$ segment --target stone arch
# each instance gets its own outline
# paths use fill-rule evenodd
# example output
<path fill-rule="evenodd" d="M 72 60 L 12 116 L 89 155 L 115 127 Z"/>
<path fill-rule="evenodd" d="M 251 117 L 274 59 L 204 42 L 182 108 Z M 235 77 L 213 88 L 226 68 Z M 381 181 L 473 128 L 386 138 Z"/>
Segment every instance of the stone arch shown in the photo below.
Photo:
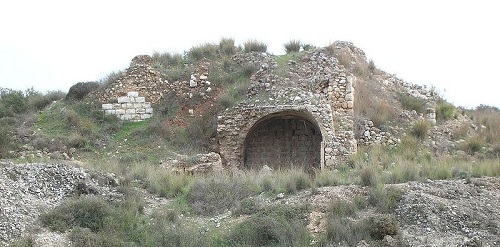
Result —
<path fill-rule="evenodd" d="M 322 129 L 313 116 L 308 111 L 284 110 L 266 115 L 255 122 L 246 134 L 243 146 L 243 161 L 242 163 L 245 168 L 253 168 L 258 169 L 264 165 L 266 165 L 275 169 L 293 166 L 300 166 L 307 169 L 316 168 L 321 168 L 324 161 L 323 146 L 324 146 Z"/>

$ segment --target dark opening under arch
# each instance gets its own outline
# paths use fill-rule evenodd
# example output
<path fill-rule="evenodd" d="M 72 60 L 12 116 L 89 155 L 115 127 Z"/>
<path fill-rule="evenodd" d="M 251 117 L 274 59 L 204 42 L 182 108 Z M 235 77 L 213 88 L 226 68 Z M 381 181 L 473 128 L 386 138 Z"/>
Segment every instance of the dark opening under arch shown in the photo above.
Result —
<path fill-rule="evenodd" d="M 321 160 L 321 149 L 322 137 L 321 130 L 313 119 L 305 112 L 287 111 L 268 115 L 260 120 L 251 128 L 246 137 L 244 145 L 244 167 L 259 169 L 263 166 L 266 165 L 274 169 L 295 166 L 303 167 L 307 169 L 314 168 L 320 168 Z"/>

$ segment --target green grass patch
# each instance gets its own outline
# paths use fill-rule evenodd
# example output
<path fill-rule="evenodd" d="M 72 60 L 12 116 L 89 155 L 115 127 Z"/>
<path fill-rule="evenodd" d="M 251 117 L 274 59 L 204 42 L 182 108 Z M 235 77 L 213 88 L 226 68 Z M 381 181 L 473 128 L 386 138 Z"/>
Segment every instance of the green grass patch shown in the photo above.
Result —
<path fill-rule="evenodd" d="M 418 113 L 425 113 L 426 105 L 426 101 L 420 98 L 404 93 L 398 93 L 398 97 L 402 105 L 403 109 L 410 110 L 414 110 Z"/>

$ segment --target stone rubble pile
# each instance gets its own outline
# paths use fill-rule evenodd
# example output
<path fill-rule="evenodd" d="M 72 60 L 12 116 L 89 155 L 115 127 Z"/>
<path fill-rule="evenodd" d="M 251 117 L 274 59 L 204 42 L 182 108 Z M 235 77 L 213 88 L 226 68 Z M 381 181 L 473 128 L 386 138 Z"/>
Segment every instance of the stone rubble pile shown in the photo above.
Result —
<path fill-rule="evenodd" d="M 112 174 L 104 175 L 91 174 L 81 168 L 60 164 L 16 164 L 0 161 L 0 245 L 3 245 L 19 237 L 23 234 L 27 234 L 30 227 L 34 226 L 35 221 L 40 214 L 48 211 L 60 203 L 69 196 L 90 193 L 102 195 L 111 195 L 115 192 L 112 186 L 116 186 L 118 182 L 117 178 Z"/>
<path fill-rule="evenodd" d="M 181 87 L 184 90 L 178 90 L 178 94 L 183 96 L 186 99 L 191 99 L 199 97 L 203 100 L 212 100 L 213 91 L 215 90 L 214 84 L 210 81 L 208 79 L 210 75 L 210 69 L 211 63 L 208 59 L 204 58 L 199 61 L 194 69 L 195 72 L 190 76 L 189 82 L 182 82 L 182 85 L 190 85 L 186 88 L 185 86 Z"/>
<path fill-rule="evenodd" d="M 54 160 L 64 160 L 68 161 L 70 160 L 74 160 L 74 156 L 76 152 L 76 148 L 69 148 L 62 146 L 61 150 L 50 150 L 46 148 L 40 150 L 36 148 L 29 144 L 24 144 L 17 150 L 13 150 L 9 151 L 9 155 L 13 157 L 17 157 L 21 159 L 33 160 L 36 158 L 46 158 Z"/>
<path fill-rule="evenodd" d="M 219 154 L 214 152 L 211 152 L 207 154 L 197 154 L 194 156 L 179 155 L 179 158 L 171 161 L 166 168 L 175 172 L 183 172 L 191 174 L 202 174 L 210 172 L 219 171 L 223 170 L 222 162 L 221 158 Z"/>
<path fill-rule="evenodd" d="M 403 233 L 411 246 L 416 246 L 427 241 L 427 239 L 434 239 L 431 246 L 500 246 L 500 210 L 498 206 L 500 202 L 500 184 L 498 179 L 494 178 L 471 179 L 418 182 L 410 182 L 404 185 L 406 192 L 395 213 L 400 222 Z M 468 245 L 475 242 L 478 244 Z"/>
<path fill-rule="evenodd" d="M 376 127 L 374 125 L 373 121 L 365 120 L 362 128 L 362 135 L 358 139 L 358 144 L 367 146 L 369 145 L 380 144 L 390 146 L 395 146 L 401 142 L 401 139 L 395 137 L 388 131 L 383 131 Z"/>
<path fill-rule="evenodd" d="M 124 72 L 113 82 L 103 90 L 91 92 L 90 97 L 91 97 L 100 102 L 105 103 L 113 102 L 118 98 L 127 95 L 128 92 L 137 92 L 145 98 L 147 102 L 154 104 L 160 100 L 167 91 L 172 87 L 163 74 L 152 67 L 152 58 L 148 55 L 141 55 L 134 57 L 129 68 Z"/>

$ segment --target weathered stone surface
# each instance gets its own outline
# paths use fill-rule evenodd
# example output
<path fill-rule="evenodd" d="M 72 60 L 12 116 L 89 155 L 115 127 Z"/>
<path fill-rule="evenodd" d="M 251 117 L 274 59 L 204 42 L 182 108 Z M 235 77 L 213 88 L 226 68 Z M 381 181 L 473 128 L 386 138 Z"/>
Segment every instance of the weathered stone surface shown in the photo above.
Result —
<path fill-rule="evenodd" d="M 346 159 L 348 155 L 356 150 L 356 141 L 354 137 L 352 117 L 353 97 L 352 78 L 347 78 L 347 74 L 334 57 L 321 50 L 305 52 L 300 62 L 289 62 L 290 69 L 285 74 L 275 71 L 277 66 L 275 61 L 265 54 L 246 54 L 239 56 L 235 56 L 234 60 L 241 64 L 249 63 L 258 64 L 260 68 L 251 78 L 248 94 L 249 99 L 242 102 L 236 107 L 226 110 L 218 119 L 218 133 L 221 155 L 227 166 L 232 167 L 262 167 L 262 162 L 271 167 L 292 165 L 292 163 L 301 163 L 294 158 L 295 153 L 300 153 L 302 158 L 302 165 L 320 168 L 333 165 Z M 312 135 L 303 135 L 298 128 L 281 123 L 284 119 L 293 122 L 304 122 L 308 132 L 318 136 L 317 144 L 307 144 Z M 252 144 L 256 134 L 267 140 L 257 145 Z M 266 121 L 281 122 L 276 125 L 261 125 Z M 265 98 L 261 97 L 263 93 L 267 94 Z"/>
<path fill-rule="evenodd" d="M 145 97 L 139 97 L 139 92 L 128 92 L 127 96 L 119 97 L 118 100 L 119 104 L 103 104 L 102 107 L 106 115 L 116 115 L 120 119 L 126 121 L 141 121 L 147 119 L 151 117 L 153 113 L 153 109 L 150 102 L 145 102 Z M 130 102 L 136 102 L 134 103 L 128 103 Z"/>

